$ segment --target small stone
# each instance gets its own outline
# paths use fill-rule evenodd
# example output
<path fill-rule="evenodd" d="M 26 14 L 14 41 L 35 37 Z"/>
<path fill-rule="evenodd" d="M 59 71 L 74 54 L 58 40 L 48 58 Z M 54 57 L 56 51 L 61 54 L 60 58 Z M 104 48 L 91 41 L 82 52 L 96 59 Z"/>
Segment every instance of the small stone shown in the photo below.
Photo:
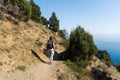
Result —
<path fill-rule="evenodd" d="M 60 72 L 59 68 L 57 71 L 58 72 Z"/>

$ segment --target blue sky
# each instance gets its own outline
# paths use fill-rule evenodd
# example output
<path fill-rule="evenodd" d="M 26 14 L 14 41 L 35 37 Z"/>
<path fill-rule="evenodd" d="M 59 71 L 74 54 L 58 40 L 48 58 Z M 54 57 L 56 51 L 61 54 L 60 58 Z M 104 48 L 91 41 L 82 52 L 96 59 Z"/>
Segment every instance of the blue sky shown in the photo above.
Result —
<path fill-rule="evenodd" d="M 42 14 L 42 16 L 46 17 L 48 20 L 54 10 L 55 14 L 56 12 L 56 15 L 60 21 L 60 29 L 65 29 L 70 33 L 77 25 L 81 25 L 84 29 L 93 35 L 93 37 L 103 40 L 110 41 L 115 41 L 119 42 L 120 40 L 120 0 L 34 0 L 36 4 L 38 4 L 40 7 Z"/>

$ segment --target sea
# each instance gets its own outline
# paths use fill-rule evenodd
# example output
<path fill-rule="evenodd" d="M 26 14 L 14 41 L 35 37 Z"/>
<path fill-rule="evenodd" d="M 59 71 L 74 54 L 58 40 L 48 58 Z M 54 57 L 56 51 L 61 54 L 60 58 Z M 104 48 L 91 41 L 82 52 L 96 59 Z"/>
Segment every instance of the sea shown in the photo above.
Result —
<path fill-rule="evenodd" d="M 119 65 L 120 65 L 120 42 L 115 42 L 111 41 L 113 42 L 107 41 L 105 41 L 94 39 L 94 41 L 96 45 L 99 50 L 107 50 L 107 51 L 109 54 L 111 58 L 113 63 Z"/>

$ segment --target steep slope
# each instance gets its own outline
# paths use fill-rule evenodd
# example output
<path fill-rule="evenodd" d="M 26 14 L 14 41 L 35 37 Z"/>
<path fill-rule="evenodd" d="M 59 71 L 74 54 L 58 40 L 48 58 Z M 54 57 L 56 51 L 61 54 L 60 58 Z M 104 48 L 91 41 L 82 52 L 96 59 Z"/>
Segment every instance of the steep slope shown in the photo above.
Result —
<path fill-rule="evenodd" d="M 100 61 L 101 60 L 96 57 L 93 57 L 93 60 L 89 62 L 89 65 L 86 69 L 87 72 L 89 72 L 93 80 L 120 80 L 120 74 L 114 66 L 108 67 L 104 62 Z"/>
<path fill-rule="evenodd" d="M 15 19 L 9 15 L 5 14 L 3 14 L 3 20 L 0 20 L 0 72 L 1 70 L 0 74 L 1 76 L 8 73 L 15 73 L 16 71 L 22 69 L 19 67 L 22 67 L 26 69 L 24 70 L 28 69 L 33 66 L 38 64 L 39 63 L 44 62 L 48 62 L 49 60 L 49 58 L 45 55 L 46 47 L 47 40 L 48 40 L 50 36 L 54 36 L 55 42 L 56 54 L 61 52 L 65 50 L 65 43 L 67 42 L 55 33 L 48 29 L 42 25 L 33 21 L 23 22 L 19 21 L 19 24 L 15 24 L 13 23 L 17 20 Z"/>

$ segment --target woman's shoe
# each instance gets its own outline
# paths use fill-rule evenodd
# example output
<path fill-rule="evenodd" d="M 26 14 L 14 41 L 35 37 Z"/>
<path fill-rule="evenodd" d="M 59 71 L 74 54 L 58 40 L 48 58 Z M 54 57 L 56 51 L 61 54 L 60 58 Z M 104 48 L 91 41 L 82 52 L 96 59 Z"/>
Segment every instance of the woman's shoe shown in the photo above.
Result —
<path fill-rule="evenodd" d="M 50 64 L 52 64 L 51 60 L 49 63 Z"/>

